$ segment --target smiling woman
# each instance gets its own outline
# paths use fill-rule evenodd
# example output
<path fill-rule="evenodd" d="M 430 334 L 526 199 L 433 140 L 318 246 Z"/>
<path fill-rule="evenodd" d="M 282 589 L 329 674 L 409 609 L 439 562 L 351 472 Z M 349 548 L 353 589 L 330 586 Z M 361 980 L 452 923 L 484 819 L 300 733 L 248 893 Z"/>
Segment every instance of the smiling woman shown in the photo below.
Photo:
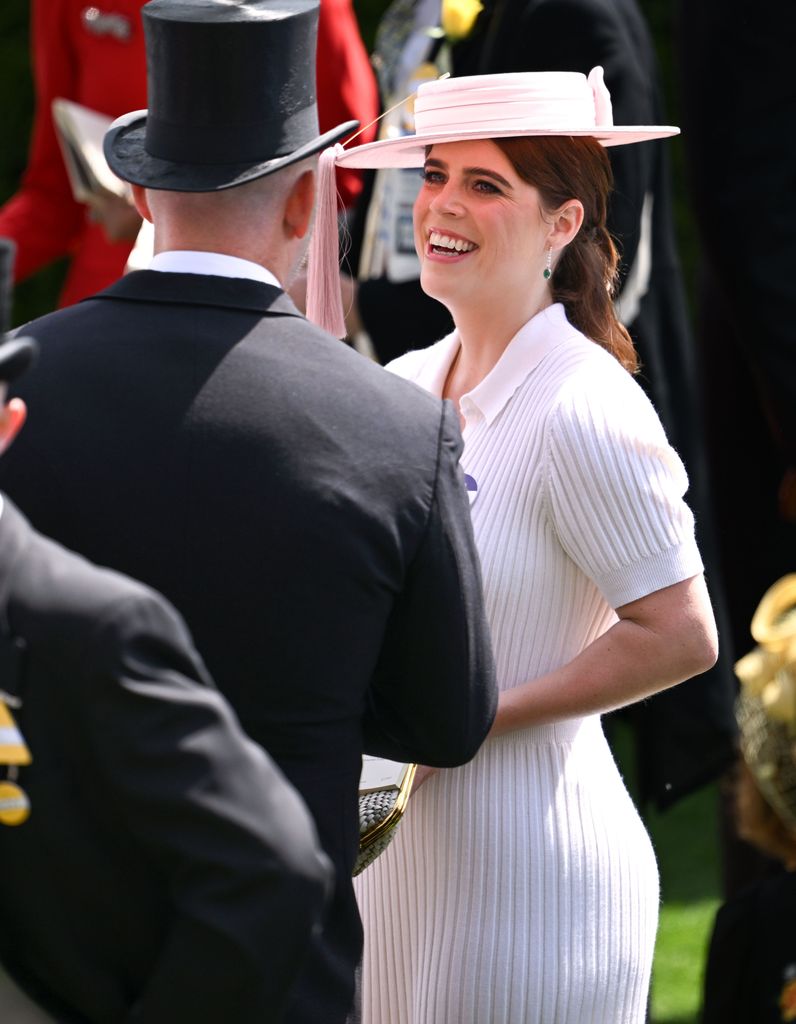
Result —
<path fill-rule="evenodd" d="M 611 104 L 599 72 L 499 75 L 422 85 L 415 106 L 417 134 L 336 155 L 340 163 L 423 166 L 424 182 L 413 210 L 423 289 L 449 307 L 456 330 L 431 348 L 406 354 L 388 368 L 458 405 L 463 429 L 465 467 L 501 694 L 492 734 L 469 766 L 422 775 L 397 840 L 356 882 L 366 935 L 363 969 L 364 1024 L 641 1024 L 645 1017 L 658 907 L 658 877 L 653 851 L 606 744 L 598 716 L 701 672 L 715 659 L 716 637 L 689 510 L 682 500 L 688 481 L 652 407 L 631 376 L 636 354 L 610 303 L 618 257 L 604 225 L 611 178 L 603 147 L 673 134 L 676 128 L 612 125 Z"/>

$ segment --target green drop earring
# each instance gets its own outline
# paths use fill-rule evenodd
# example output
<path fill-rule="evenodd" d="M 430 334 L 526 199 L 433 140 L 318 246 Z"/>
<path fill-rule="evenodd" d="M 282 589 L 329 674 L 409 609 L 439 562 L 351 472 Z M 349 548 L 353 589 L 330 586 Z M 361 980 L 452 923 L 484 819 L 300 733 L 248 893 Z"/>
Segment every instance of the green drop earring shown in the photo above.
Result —
<path fill-rule="evenodd" d="M 543 271 L 543 276 L 546 281 L 551 277 L 552 271 L 551 264 L 552 266 L 552 247 L 548 247 L 546 257 L 546 263 L 545 268 Z"/>

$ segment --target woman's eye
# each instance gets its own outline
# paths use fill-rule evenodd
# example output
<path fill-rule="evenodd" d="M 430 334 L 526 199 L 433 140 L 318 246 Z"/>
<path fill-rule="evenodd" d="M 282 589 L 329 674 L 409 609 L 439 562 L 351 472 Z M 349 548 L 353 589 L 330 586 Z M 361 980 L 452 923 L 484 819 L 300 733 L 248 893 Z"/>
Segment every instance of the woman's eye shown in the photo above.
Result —
<path fill-rule="evenodd" d="M 444 178 L 441 172 L 427 169 L 423 169 L 421 172 L 421 177 L 426 184 L 434 184 L 442 182 Z"/>
<path fill-rule="evenodd" d="M 489 194 L 500 194 L 500 190 L 491 182 L 484 180 L 476 180 L 473 186 L 476 191 L 483 192 Z"/>

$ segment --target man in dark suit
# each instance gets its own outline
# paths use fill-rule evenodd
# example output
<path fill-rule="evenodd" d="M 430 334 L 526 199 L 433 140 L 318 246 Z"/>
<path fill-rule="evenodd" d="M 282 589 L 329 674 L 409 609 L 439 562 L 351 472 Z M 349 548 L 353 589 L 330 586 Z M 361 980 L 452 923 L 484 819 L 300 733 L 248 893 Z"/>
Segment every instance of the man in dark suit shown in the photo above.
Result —
<path fill-rule="evenodd" d="M 106 1024 L 137 1021 L 158 1024 L 279 1021 L 323 908 L 331 872 L 306 809 L 264 752 L 245 736 L 229 706 L 214 687 L 178 614 L 156 594 L 134 581 L 92 565 L 35 532 L 10 500 L 0 495 L 0 686 L 21 730 L 19 757 L 7 750 L 8 729 L 0 750 L 6 793 L 16 808 L 28 803 L 31 816 L 15 825 L 4 804 L 0 818 L 0 959 L 13 978 L 39 1004 L 63 1024 Z M 19 399 L 3 405 L 5 382 L 23 370 L 34 349 L 28 338 L 0 344 L 0 446 L 5 447 L 22 424 L 26 409 Z M 22 768 L 26 745 L 33 761 Z"/>
<path fill-rule="evenodd" d="M 290 1022 L 340 1024 L 350 1009 L 362 935 L 350 877 L 358 846 L 358 785 L 362 752 L 445 767 L 471 759 L 491 725 L 497 698 L 467 500 L 458 460 L 461 442 L 454 409 L 390 375 L 305 321 L 282 290 L 304 253 L 314 202 L 314 153 L 351 130 L 350 124 L 318 137 L 312 72 L 317 5 L 306 0 L 188 3 L 157 0 L 142 9 L 150 52 L 149 113 L 121 119 L 106 138 L 106 154 L 115 171 L 133 182 L 137 204 L 154 221 L 156 255 L 151 269 L 131 274 L 102 294 L 32 324 L 43 352 L 23 391 L 32 411 L 42 409 L 0 471 L 10 492 L 38 527 L 86 556 L 147 581 L 179 606 L 216 682 L 235 708 L 247 732 L 268 750 L 308 802 L 337 875 L 332 905 L 287 1017 Z"/>

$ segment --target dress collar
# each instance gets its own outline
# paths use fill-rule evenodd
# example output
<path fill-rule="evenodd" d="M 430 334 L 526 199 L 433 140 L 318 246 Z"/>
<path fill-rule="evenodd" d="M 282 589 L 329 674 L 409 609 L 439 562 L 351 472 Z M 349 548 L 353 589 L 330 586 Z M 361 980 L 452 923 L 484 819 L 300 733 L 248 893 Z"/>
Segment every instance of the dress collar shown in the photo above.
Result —
<path fill-rule="evenodd" d="M 466 419 L 473 407 L 479 411 L 488 424 L 492 423 L 515 392 L 546 355 L 569 337 L 578 333 L 568 320 L 562 303 L 556 303 L 539 312 L 516 333 L 489 374 L 461 399 L 461 410 Z M 460 346 L 458 332 L 454 331 L 432 348 L 415 382 L 440 397 L 449 371 Z"/>

